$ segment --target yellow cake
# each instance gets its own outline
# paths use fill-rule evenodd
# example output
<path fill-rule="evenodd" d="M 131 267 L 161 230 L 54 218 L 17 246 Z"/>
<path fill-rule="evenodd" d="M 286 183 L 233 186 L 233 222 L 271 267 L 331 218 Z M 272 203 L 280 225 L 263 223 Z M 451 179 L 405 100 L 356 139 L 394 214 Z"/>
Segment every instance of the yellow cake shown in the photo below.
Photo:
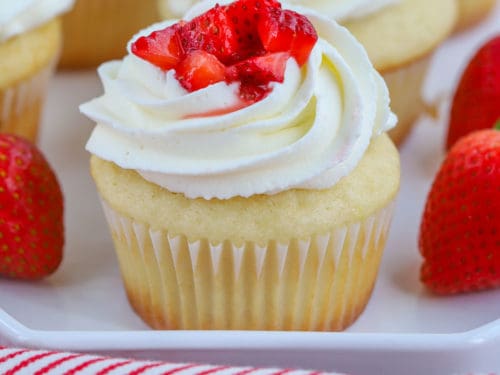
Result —
<path fill-rule="evenodd" d="M 138 30 L 159 19 L 155 0 L 76 0 L 73 10 L 65 15 L 63 19 L 64 44 L 60 64 L 61 68 L 85 68 L 94 67 L 107 60 L 122 58 L 126 53 L 125 44 Z"/>
<path fill-rule="evenodd" d="M 379 136 L 371 145 L 357 169 L 333 188 L 319 191 L 291 190 L 271 196 L 262 195 L 249 198 L 238 197 L 227 200 L 190 199 L 152 184 L 133 171 L 120 168 L 114 164 L 95 157 L 91 159 L 91 171 L 104 204 L 128 297 L 135 310 L 150 326 L 160 329 L 243 329 L 288 330 L 340 330 L 350 325 L 364 309 L 374 286 L 389 227 L 393 202 L 399 187 L 399 160 L 397 151 L 387 136 Z M 212 255 L 219 251 L 218 260 Z"/>
<path fill-rule="evenodd" d="M 475 24 L 479 22 L 487 16 L 491 11 L 496 4 L 496 0 L 457 0 L 458 4 L 459 11 L 458 22 L 456 28 L 458 30 L 462 30 Z"/>
<path fill-rule="evenodd" d="M 61 29 L 59 19 L 54 19 L 34 29 L 12 37 L 0 44 L 0 95 L 0 131 L 18 134 L 32 141 L 37 139 L 40 117 L 46 95 L 47 85 L 60 52 L 61 42 Z"/>
<path fill-rule="evenodd" d="M 345 329 L 361 314 L 371 295 L 388 232 L 394 203 L 399 188 L 400 170 L 398 152 L 385 132 L 395 124 L 385 82 L 372 66 L 364 49 L 347 30 L 331 20 L 308 14 L 319 36 L 304 67 L 288 56 L 283 84 L 272 84 L 267 95 L 242 107 L 237 86 L 221 81 L 191 92 L 183 89 L 173 70 L 159 68 L 153 63 L 134 54 L 153 31 L 162 30 L 168 23 L 154 25 L 135 37 L 129 55 L 122 60 L 105 64 L 98 69 L 104 85 L 104 95 L 81 106 L 81 111 L 97 123 L 86 147 L 91 154 L 91 173 L 100 196 L 113 239 L 126 291 L 131 305 L 142 319 L 155 329 L 332 330 Z"/>

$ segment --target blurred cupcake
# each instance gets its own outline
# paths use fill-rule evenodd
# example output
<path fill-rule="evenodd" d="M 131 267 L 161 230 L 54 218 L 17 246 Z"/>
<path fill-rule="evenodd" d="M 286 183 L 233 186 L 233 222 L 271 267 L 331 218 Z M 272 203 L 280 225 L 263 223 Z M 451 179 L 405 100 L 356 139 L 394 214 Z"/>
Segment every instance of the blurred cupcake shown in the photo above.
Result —
<path fill-rule="evenodd" d="M 151 327 L 162 329 L 342 330 L 352 323 L 364 309 L 372 291 L 388 233 L 393 205 L 399 186 L 399 155 L 386 133 L 397 122 L 390 110 L 387 87 L 370 62 L 364 49 L 346 29 L 312 11 L 304 10 L 306 17 L 287 10 L 245 7 L 249 2 L 244 0 L 214 8 L 215 0 L 195 10 L 193 21 L 164 29 L 170 22 L 152 26 L 135 37 L 124 60 L 107 63 L 98 70 L 104 85 L 104 95 L 81 106 L 81 111 L 97 123 L 86 147 L 91 155 L 91 172 L 100 195 L 113 238 L 128 299 L 135 310 Z M 245 40 L 223 31 L 226 20 L 245 28 Z M 284 14 L 296 28 L 293 40 L 277 20 Z M 257 13 L 267 24 L 238 22 Z M 196 48 L 209 48 L 214 54 Z"/>
<path fill-rule="evenodd" d="M 60 63 L 60 67 L 73 69 L 95 67 L 107 60 L 122 58 L 126 53 L 124 46 L 127 42 L 137 31 L 158 20 L 158 14 L 156 0 L 76 0 L 74 9 L 63 17 L 64 45 Z"/>
<path fill-rule="evenodd" d="M 389 89 L 391 100 L 391 107 L 398 117 L 398 126 L 389 133 L 395 144 L 401 144 L 410 132 L 415 121 L 422 113 L 426 107 L 422 98 L 422 89 L 430 61 L 434 51 L 447 37 L 452 31 L 455 25 L 457 12 L 455 0 L 380 0 L 387 5 L 370 14 L 360 13 L 358 18 L 345 19 L 342 23 L 352 32 L 365 47 L 375 67 L 382 75 Z"/>
<path fill-rule="evenodd" d="M 492 10 L 496 4 L 496 0 L 457 0 L 458 4 L 459 14 L 456 29 L 461 30 L 468 28 L 479 22 L 487 16 Z"/>
<path fill-rule="evenodd" d="M 61 44 L 61 28 L 58 16 L 69 9 L 72 4 L 72 0 L 18 0 L 0 2 L 0 65 L 1 69 L 0 80 L 0 131 L 17 134 L 36 142 L 40 118 L 49 79 L 52 74 L 60 52 Z"/>
<path fill-rule="evenodd" d="M 288 0 L 289 3 L 311 8 L 339 22 L 348 28 L 366 48 L 374 66 L 383 76 L 389 89 L 392 109 L 399 119 L 398 126 L 388 133 L 396 144 L 402 143 L 410 131 L 413 124 L 426 107 L 421 96 L 422 87 L 433 50 L 452 32 L 456 21 L 457 9 L 456 0 L 293 0 Z M 199 1 L 182 2 L 174 0 L 159 0 L 162 18 L 182 17 L 188 4 Z"/>

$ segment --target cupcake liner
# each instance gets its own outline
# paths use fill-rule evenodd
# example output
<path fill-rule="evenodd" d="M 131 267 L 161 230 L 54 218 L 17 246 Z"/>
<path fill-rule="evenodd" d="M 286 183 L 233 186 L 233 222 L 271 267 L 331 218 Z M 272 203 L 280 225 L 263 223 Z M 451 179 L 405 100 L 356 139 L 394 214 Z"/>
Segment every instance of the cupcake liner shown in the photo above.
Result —
<path fill-rule="evenodd" d="M 133 35 L 141 29 L 159 20 L 156 0 L 76 0 L 73 10 L 63 16 L 64 46 L 59 66 L 63 68 L 85 68 L 94 67 L 105 61 L 121 58 L 126 55 L 126 45 Z"/>
<path fill-rule="evenodd" d="M 342 330 L 353 322 L 363 310 L 374 286 L 393 211 L 393 203 L 364 220 L 325 234 L 303 239 L 293 239 L 286 243 L 271 241 L 263 245 L 248 241 L 239 245 L 227 240 L 220 243 L 211 243 L 207 240 L 191 240 L 184 234 L 173 235 L 164 230 L 158 230 L 124 216 L 102 201 L 103 207 L 112 235 L 124 284 L 130 303 L 147 324 L 158 329 L 230 329 L 253 330 Z"/>
<path fill-rule="evenodd" d="M 394 143 L 398 145 L 401 144 L 410 132 L 414 123 L 422 113 L 425 113 L 428 107 L 422 98 L 422 92 L 423 86 L 432 55 L 429 55 L 400 68 L 392 71 L 381 73 L 384 79 L 388 88 L 391 100 L 391 108 L 398 117 L 398 122 L 397 126 L 388 132 Z"/>
<path fill-rule="evenodd" d="M 12 86 L 0 91 L 0 131 L 20 135 L 34 142 L 37 138 L 39 123 L 49 81 L 53 73 L 56 59 L 54 59 L 47 67 L 26 79 L 19 82 Z"/>

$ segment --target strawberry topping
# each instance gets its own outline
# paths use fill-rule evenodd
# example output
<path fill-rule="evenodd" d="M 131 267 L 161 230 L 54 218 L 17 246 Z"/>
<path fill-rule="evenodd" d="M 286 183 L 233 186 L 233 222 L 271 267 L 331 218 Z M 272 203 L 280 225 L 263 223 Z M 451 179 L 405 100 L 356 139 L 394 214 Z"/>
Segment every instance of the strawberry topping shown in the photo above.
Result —
<path fill-rule="evenodd" d="M 217 82 L 240 82 L 240 96 L 243 101 L 251 103 L 263 99 L 271 91 L 270 82 L 283 82 L 287 59 L 293 57 L 300 67 L 306 62 L 317 40 L 317 35 L 313 26 L 306 17 L 290 10 L 284 10 L 277 0 L 238 0 L 228 5 L 222 6 L 218 5 L 189 21 L 183 21 L 136 40 L 132 45 L 132 52 L 137 56 L 151 63 L 165 71 L 173 69 L 181 85 L 189 92 L 201 89 Z"/>

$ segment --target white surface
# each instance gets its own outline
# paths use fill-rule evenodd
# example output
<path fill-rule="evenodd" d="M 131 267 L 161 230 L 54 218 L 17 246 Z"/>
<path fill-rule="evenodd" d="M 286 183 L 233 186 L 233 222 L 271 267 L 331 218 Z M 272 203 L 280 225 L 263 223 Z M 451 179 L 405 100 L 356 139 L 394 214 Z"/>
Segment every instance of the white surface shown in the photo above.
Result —
<path fill-rule="evenodd" d="M 65 258 L 57 273 L 41 283 L 28 283 L 0 280 L 0 321 L 0 344 L 95 352 L 140 358 L 254 365 L 296 366 L 349 372 L 353 374 L 432 374 L 500 370 L 498 355 L 500 337 L 500 290 L 453 297 L 434 297 L 425 292 L 418 280 L 418 270 L 421 262 L 416 241 L 421 212 L 431 180 L 441 161 L 445 116 L 439 121 L 423 118 L 401 151 L 402 163 L 402 186 L 387 250 L 384 257 L 375 291 L 366 310 L 355 324 L 344 333 L 201 332 L 150 331 L 132 311 L 125 298 L 111 242 L 93 184 L 88 173 L 88 157 L 83 147 L 93 125 L 78 112 L 77 105 L 102 92 L 94 72 L 59 74 L 53 82 L 47 104 L 41 144 L 62 182 L 66 198 L 66 240 Z M 437 53 L 430 73 L 425 95 L 431 99 L 448 97 L 466 60 L 481 42 L 500 29 L 500 2 L 494 16 L 479 27 L 451 38 Z"/>

